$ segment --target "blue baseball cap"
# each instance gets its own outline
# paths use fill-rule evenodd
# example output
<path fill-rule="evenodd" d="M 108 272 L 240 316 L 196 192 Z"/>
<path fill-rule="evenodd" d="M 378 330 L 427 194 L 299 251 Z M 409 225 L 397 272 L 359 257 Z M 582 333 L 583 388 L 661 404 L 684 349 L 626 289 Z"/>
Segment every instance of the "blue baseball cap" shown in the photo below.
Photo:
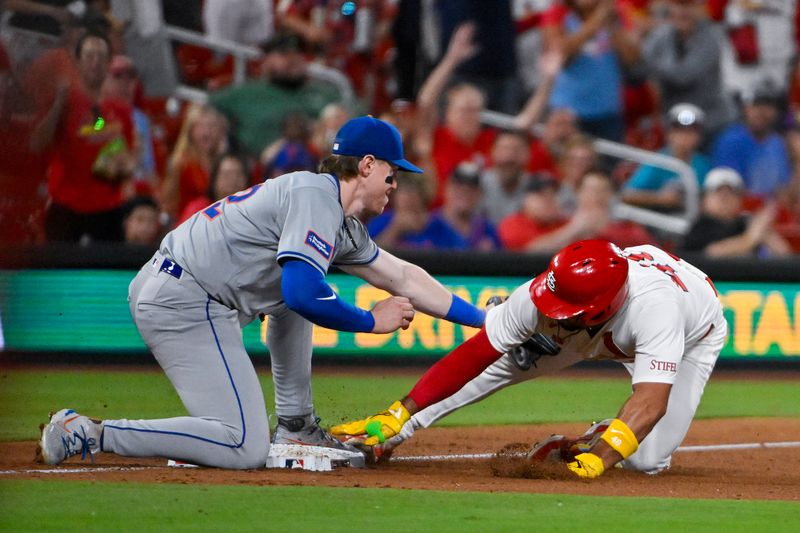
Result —
<path fill-rule="evenodd" d="M 337 133 L 333 143 L 332 154 L 361 157 L 369 154 L 378 159 L 387 161 L 406 171 L 416 173 L 423 173 L 423 170 L 414 165 L 405 159 L 401 137 L 399 131 L 392 125 L 384 121 L 368 116 L 362 116 L 350 120 L 343 125 Z"/>

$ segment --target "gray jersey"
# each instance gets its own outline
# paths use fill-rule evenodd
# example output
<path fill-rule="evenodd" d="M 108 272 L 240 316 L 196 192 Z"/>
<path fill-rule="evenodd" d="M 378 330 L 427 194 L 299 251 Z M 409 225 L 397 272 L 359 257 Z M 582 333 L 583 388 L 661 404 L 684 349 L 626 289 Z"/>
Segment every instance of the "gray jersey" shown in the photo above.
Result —
<path fill-rule="evenodd" d="M 260 313 L 269 313 L 283 304 L 280 260 L 290 258 L 304 260 L 325 274 L 331 264 L 367 264 L 375 260 L 379 250 L 363 225 L 353 217 L 345 217 L 340 199 L 339 181 L 334 175 L 306 172 L 295 172 L 272 179 L 220 201 L 197 213 L 167 235 L 160 245 L 160 252 L 182 266 L 211 297 L 252 319 Z"/>

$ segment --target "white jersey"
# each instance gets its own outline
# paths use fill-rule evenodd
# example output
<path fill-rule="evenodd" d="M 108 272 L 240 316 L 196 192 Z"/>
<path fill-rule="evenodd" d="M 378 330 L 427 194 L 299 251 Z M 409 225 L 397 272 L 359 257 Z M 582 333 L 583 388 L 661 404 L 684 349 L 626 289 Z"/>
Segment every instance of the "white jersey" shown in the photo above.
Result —
<path fill-rule="evenodd" d="M 492 346 L 500 353 L 504 353 L 523 342 L 536 332 L 548 335 L 562 347 L 562 355 L 579 354 L 585 359 L 613 359 L 632 366 L 633 384 L 643 382 L 674 383 L 679 366 L 686 352 L 702 340 L 726 336 L 727 326 L 722 313 L 722 306 L 708 277 L 694 266 L 654 246 L 646 245 L 627 248 L 623 251 L 629 262 L 628 295 L 621 308 L 612 319 L 599 327 L 586 330 L 569 331 L 559 327 L 557 321 L 545 317 L 533 304 L 529 291 L 532 280 L 517 288 L 504 304 L 490 310 L 487 315 L 486 330 Z"/>

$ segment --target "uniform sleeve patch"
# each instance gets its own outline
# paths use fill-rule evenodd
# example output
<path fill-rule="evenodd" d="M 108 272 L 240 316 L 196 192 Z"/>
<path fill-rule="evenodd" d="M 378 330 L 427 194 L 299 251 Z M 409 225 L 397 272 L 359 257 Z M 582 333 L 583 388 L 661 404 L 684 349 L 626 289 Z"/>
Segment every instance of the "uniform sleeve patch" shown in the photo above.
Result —
<path fill-rule="evenodd" d="M 306 244 L 328 260 L 331 258 L 334 247 L 323 239 L 313 231 L 309 230 L 306 236 L 305 242 Z"/>

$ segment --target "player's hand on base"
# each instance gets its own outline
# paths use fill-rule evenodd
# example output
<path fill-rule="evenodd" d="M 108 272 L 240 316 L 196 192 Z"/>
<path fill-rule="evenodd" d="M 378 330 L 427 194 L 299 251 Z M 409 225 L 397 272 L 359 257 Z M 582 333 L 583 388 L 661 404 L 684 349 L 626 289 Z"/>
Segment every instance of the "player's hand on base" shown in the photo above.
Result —
<path fill-rule="evenodd" d="M 414 317 L 415 313 L 414 308 L 407 297 L 392 296 L 378 302 L 371 311 L 375 322 L 372 333 L 388 333 L 393 332 L 400 328 L 407 329 Z"/>
<path fill-rule="evenodd" d="M 567 464 L 567 468 L 579 477 L 586 479 L 591 479 L 596 478 L 603 474 L 605 468 L 602 459 L 598 456 L 592 453 L 586 452 L 575 456 L 575 460 Z"/>
<path fill-rule="evenodd" d="M 400 401 L 396 401 L 386 410 L 367 418 L 334 426 L 329 429 L 330 433 L 340 438 L 349 438 L 346 442 L 367 446 L 375 446 L 398 434 L 403 426 L 411 417 L 410 413 Z"/>

